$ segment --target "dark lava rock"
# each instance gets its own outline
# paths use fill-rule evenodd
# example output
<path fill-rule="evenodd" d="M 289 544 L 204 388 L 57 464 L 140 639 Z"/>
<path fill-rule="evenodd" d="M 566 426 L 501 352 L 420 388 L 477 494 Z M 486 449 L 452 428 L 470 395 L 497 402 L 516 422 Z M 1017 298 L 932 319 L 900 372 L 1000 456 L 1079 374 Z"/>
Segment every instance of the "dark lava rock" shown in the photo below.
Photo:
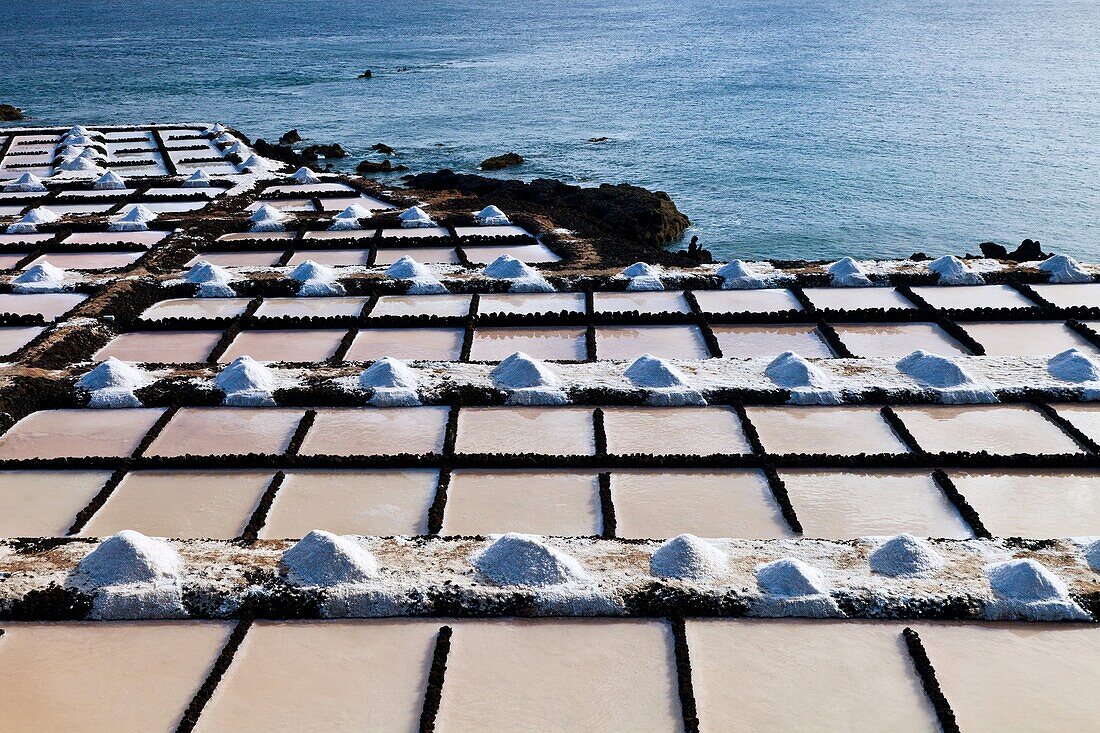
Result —
<path fill-rule="evenodd" d="M 912 261 L 918 262 L 930 260 L 932 258 L 924 252 L 916 252 L 911 254 L 909 258 Z"/>
<path fill-rule="evenodd" d="M 292 129 L 282 135 L 279 140 L 279 145 L 291 145 L 302 141 L 303 139 L 297 129 Z"/>
<path fill-rule="evenodd" d="M 9 121 L 17 121 L 26 119 L 21 109 L 9 104 L 0 104 L 0 121 L 8 122 Z"/>
<path fill-rule="evenodd" d="M 386 159 L 380 162 L 364 160 L 357 165 L 356 170 L 357 174 L 363 174 L 387 172 L 402 171 L 408 170 L 408 167 L 404 165 L 393 165 L 390 159 Z"/>
<path fill-rule="evenodd" d="M 524 158 L 518 154 L 513 152 L 509 152 L 504 154 L 485 159 L 480 165 L 481 170 L 499 170 L 508 167 L 517 166 L 524 163 Z"/>
<path fill-rule="evenodd" d="M 985 257 L 995 259 L 1007 259 L 1008 255 L 1007 249 L 1002 245 L 997 244 L 993 242 L 982 242 L 979 246 L 982 253 Z"/>
<path fill-rule="evenodd" d="M 373 72 L 369 69 L 367 69 L 357 77 L 360 79 L 369 79 L 373 77 Z"/>
<path fill-rule="evenodd" d="M 387 156 L 391 156 L 395 154 L 395 149 L 383 143 L 377 143 L 371 146 L 372 151 L 373 150 Z"/>
<path fill-rule="evenodd" d="M 1043 253 L 1041 248 L 1041 244 L 1038 240 L 1025 239 L 1017 249 L 1007 255 L 1007 258 L 1018 262 L 1040 260 L 1048 258 L 1050 255 Z"/>
<path fill-rule="evenodd" d="M 307 146 L 301 150 L 300 154 L 303 159 L 308 160 L 315 160 L 320 157 L 331 159 L 345 158 L 347 154 L 340 144 L 335 143 L 333 144 L 320 144 Z"/>
<path fill-rule="evenodd" d="M 690 224 L 688 217 L 679 211 L 666 193 L 627 184 L 604 184 L 597 187 L 580 187 L 549 179 L 539 179 L 529 182 L 496 179 L 477 175 L 459 174 L 447 169 L 409 176 L 405 179 L 412 188 L 431 191 L 455 191 L 477 197 L 474 207 L 495 204 L 507 211 L 522 211 L 550 218 L 556 226 L 568 228 L 578 235 L 593 240 L 609 265 L 620 263 L 628 264 L 642 259 L 672 263 L 683 259 L 673 253 L 663 250 L 663 246 L 679 237 Z"/>
<path fill-rule="evenodd" d="M 599 137 L 595 137 L 587 139 L 589 143 L 599 143 L 606 142 L 610 141 L 610 138 L 605 136 L 601 136 Z"/>
<path fill-rule="evenodd" d="M 288 145 L 280 145 L 272 144 L 261 138 L 255 141 L 253 145 L 256 152 L 262 156 L 292 165 L 298 167 L 305 165 L 307 161 Z"/>

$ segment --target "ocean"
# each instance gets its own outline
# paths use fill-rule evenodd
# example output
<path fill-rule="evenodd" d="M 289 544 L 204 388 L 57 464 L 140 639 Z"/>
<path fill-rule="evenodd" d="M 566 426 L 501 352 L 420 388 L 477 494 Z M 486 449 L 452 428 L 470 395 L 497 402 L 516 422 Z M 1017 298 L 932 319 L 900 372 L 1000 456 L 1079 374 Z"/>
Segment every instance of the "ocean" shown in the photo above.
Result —
<path fill-rule="evenodd" d="M 389 143 L 413 172 L 444 167 L 473 172 L 484 157 L 512 150 L 528 161 L 505 174 L 525 178 L 549 176 L 584 185 L 624 181 L 668 192 L 695 224 L 692 232 L 720 258 L 816 258 L 961 253 L 988 239 L 1008 244 L 1035 237 L 1049 249 L 1092 260 L 1100 260 L 1100 4 L 1092 0 L 964 0 L 918 2 L 891 0 L 750 0 L 712 3 L 629 0 L 488 3 L 451 1 L 237 0 L 223 3 L 195 0 L 0 0 L 1 102 L 22 106 L 35 124 L 110 123 L 225 120 L 253 137 L 274 138 L 294 127 L 312 142 L 341 142 L 352 167 L 377 142 Z M 374 78 L 355 78 L 368 67 Z"/>

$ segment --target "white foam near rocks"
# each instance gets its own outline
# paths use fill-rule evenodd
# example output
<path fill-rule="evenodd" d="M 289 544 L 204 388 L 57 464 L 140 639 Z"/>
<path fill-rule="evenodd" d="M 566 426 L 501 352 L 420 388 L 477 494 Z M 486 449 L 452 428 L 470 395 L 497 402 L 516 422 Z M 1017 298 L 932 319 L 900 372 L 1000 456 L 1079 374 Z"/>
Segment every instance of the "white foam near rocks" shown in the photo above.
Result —
<path fill-rule="evenodd" d="M 923 387 L 936 390 L 941 402 L 948 404 L 991 403 L 999 401 L 989 388 L 978 384 L 969 373 L 949 358 L 918 349 L 903 358 L 896 363 L 898 370 L 915 381 Z"/>
<path fill-rule="evenodd" d="M 589 580 L 589 575 L 575 558 L 549 545 L 542 537 L 517 533 L 508 533 L 497 538 L 486 549 L 470 558 L 473 565 L 487 579 L 494 584 L 508 586 L 548 586 L 583 582 Z"/>
<path fill-rule="evenodd" d="M 324 587 L 365 582 L 376 579 L 379 574 L 378 562 L 371 552 L 357 543 L 353 537 L 339 536 L 329 532 L 315 529 L 311 531 L 302 539 L 283 553 L 281 563 L 290 582 L 296 585 L 311 587 Z"/>
<path fill-rule="evenodd" d="M 560 377 L 549 365 L 530 356 L 523 352 L 516 352 L 503 360 L 489 373 L 495 385 L 507 391 L 506 403 L 521 405 L 549 405 L 564 404 L 569 400 L 561 387 Z"/>
<path fill-rule="evenodd" d="M 14 181 L 6 184 L 2 187 L 4 192 L 45 192 L 48 190 L 40 178 L 32 173 L 26 172 Z"/>
<path fill-rule="evenodd" d="M 510 281 L 509 291 L 516 293 L 545 292 L 553 292 L 554 288 L 549 283 L 536 269 L 510 255 L 502 254 L 483 269 L 481 274 L 486 277 Z"/>
<path fill-rule="evenodd" d="M 699 581 L 714 581 L 727 571 L 728 558 L 724 552 L 708 542 L 694 535 L 685 533 L 666 541 L 655 550 L 650 561 L 650 572 L 656 577 Z"/>
<path fill-rule="evenodd" d="M 156 219 L 157 214 L 142 204 L 133 204 L 124 214 L 111 218 L 108 229 L 115 232 L 138 231 L 147 231 L 149 223 Z"/>
<path fill-rule="evenodd" d="M 995 598 L 987 607 L 985 613 L 986 617 L 992 619 L 1065 620 L 1088 620 L 1092 618 L 1071 598 L 1064 582 L 1036 560 L 1028 558 L 1011 560 L 987 566 L 985 571 Z"/>
<path fill-rule="evenodd" d="M 113 171 L 108 170 L 93 183 L 92 188 L 96 190 L 124 190 L 127 186 L 125 181 Z"/>
<path fill-rule="evenodd" d="M 181 183 L 181 187 L 192 188 L 201 188 L 210 187 L 211 179 L 203 167 L 195 170 L 192 174 Z"/>
<path fill-rule="evenodd" d="M 212 298 L 235 297 L 237 294 L 230 285 L 232 277 L 228 270 L 204 260 L 200 260 L 191 267 L 183 278 L 186 282 L 198 285 L 197 297 L 208 297 Z"/>
<path fill-rule="evenodd" d="M 873 284 L 860 264 L 851 257 L 844 257 L 826 268 L 831 280 L 831 285 L 839 287 L 863 287 L 872 286 Z"/>
<path fill-rule="evenodd" d="M 778 386 L 790 390 L 791 396 L 788 401 L 791 404 L 839 404 L 844 401 L 842 391 L 834 387 L 831 378 L 821 369 L 793 351 L 785 351 L 770 362 L 765 369 L 765 375 Z"/>
<path fill-rule="evenodd" d="M 321 184 L 321 178 L 313 171 L 305 167 L 301 167 L 291 175 L 290 178 L 299 184 L 306 185 Z"/>
<path fill-rule="evenodd" d="M 1094 278 L 1074 259 L 1065 255 L 1055 255 L 1039 263 L 1038 269 L 1049 273 L 1049 282 L 1061 284 L 1076 283 L 1090 283 Z"/>
<path fill-rule="evenodd" d="M 272 393 L 276 387 L 276 381 L 274 373 L 270 368 L 247 355 L 241 355 L 224 367 L 215 378 L 215 384 L 226 395 L 222 404 L 236 406 L 271 406 L 275 405 Z"/>
<path fill-rule="evenodd" d="M 902 577 L 928 574 L 943 568 L 945 562 L 943 557 L 925 540 L 904 533 L 888 539 L 881 544 L 870 554 L 869 561 L 872 572 L 890 577 Z"/>
<path fill-rule="evenodd" d="M 438 226 L 424 210 L 417 206 L 413 206 L 402 212 L 398 217 L 401 227 L 406 228 L 423 228 L 433 227 Z"/>
<path fill-rule="evenodd" d="M 620 275 L 629 279 L 626 290 L 631 291 L 661 291 L 665 289 L 660 277 L 660 270 L 655 266 L 642 262 L 636 262 L 623 270 Z"/>
<path fill-rule="evenodd" d="M 278 208 L 268 204 L 263 204 L 248 218 L 251 223 L 251 231 L 255 232 L 274 231 L 284 231 L 287 223 L 291 218 L 287 213 Z"/>
<path fill-rule="evenodd" d="M 297 294 L 304 297 L 319 297 L 345 295 L 345 290 L 343 286 L 338 280 L 334 269 L 307 259 L 292 270 L 289 275 L 291 279 L 299 282 L 300 284 Z"/>
<path fill-rule="evenodd" d="M 360 219 L 366 218 L 370 218 L 371 212 L 365 208 L 357 204 L 349 206 L 335 216 L 329 229 L 333 231 L 352 230 L 360 228 Z"/>
<path fill-rule="evenodd" d="M 1070 348 L 1050 358 L 1047 365 L 1047 370 L 1049 374 L 1059 380 L 1076 383 L 1100 380 L 1100 364 L 1084 353 L 1075 348 Z"/>
<path fill-rule="evenodd" d="M 624 376 L 635 386 L 646 391 L 648 404 L 657 406 L 706 405 L 706 401 L 700 392 L 689 385 L 687 378 L 682 371 L 666 360 L 647 353 L 634 360 L 624 372 Z"/>
<path fill-rule="evenodd" d="M 57 292 L 68 290 L 70 286 L 66 282 L 66 274 L 64 270 L 53 265 L 48 262 L 33 265 L 11 280 L 13 292 L 18 293 L 34 293 Z"/>
<path fill-rule="evenodd" d="M 398 259 L 386 269 L 385 273 L 387 277 L 408 282 L 408 294 L 418 295 L 441 294 L 449 292 L 443 283 L 438 279 L 427 265 L 417 262 L 413 257 L 406 255 Z"/>
<path fill-rule="evenodd" d="M 420 404 L 417 374 L 401 360 L 387 356 L 377 360 L 361 373 L 359 379 L 360 386 L 372 392 L 367 403 L 377 407 L 393 407 L 416 406 Z"/>
<path fill-rule="evenodd" d="M 60 216 L 44 206 L 40 206 L 31 210 L 25 214 L 16 222 L 8 225 L 6 232 L 10 234 L 15 234 L 32 233 L 36 232 L 39 225 L 52 223 L 58 221 Z"/>
<path fill-rule="evenodd" d="M 478 224 L 484 226 L 502 226 L 511 225 L 510 221 L 503 211 L 494 205 L 489 205 L 473 215 Z"/>
<path fill-rule="evenodd" d="M 984 278 L 969 268 L 959 259 L 952 255 L 946 255 L 929 263 L 928 267 L 930 271 L 938 276 L 938 284 L 943 286 L 976 285 L 984 284 Z"/>
<path fill-rule="evenodd" d="M 763 595 L 750 606 L 753 615 L 770 616 L 792 616 L 829 617 L 841 615 L 839 608 L 828 592 L 828 585 L 820 571 L 798 558 L 785 557 L 757 567 L 755 572 L 758 588 Z"/>
<path fill-rule="evenodd" d="M 738 259 L 730 262 L 718 269 L 716 273 L 722 280 L 722 289 L 753 289 L 767 287 L 772 283 L 769 279 L 753 273 L 743 261 Z"/>
<path fill-rule="evenodd" d="M 88 408 L 125 408 L 142 407 L 141 402 L 135 394 L 136 390 L 151 382 L 152 378 L 145 372 L 133 365 L 113 357 L 109 357 L 75 382 L 78 389 L 89 393 Z"/>

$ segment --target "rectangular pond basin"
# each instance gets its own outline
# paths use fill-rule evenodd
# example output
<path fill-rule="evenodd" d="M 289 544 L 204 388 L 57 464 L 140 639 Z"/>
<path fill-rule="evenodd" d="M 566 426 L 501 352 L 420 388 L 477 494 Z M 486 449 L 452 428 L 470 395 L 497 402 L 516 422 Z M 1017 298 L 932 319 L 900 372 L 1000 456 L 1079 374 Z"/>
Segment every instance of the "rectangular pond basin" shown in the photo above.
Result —
<path fill-rule="evenodd" d="M 64 535 L 72 525 L 76 516 L 100 490 L 111 475 L 111 471 L 0 471 L 0 537 L 48 537 Z"/>
<path fill-rule="evenodd" d="M 0 254 L 0 269 L 7 270 L 13 269 L 21 261 L 27 256 L 26 253 L 11 253 L 7 254 Z"/>
<path fill-rule="evenodd" d="M 611 473 L 611 490 L 617 525 L 617 536 L 625 538 L 670 538 L 686 532 L 702 537 L 728 537 L 754 539 L 786 538 L 793 536 L 775 501 L 763 473 L 755 470 L 711 470 L 689 471 L 655 470 L 617 470 Z"/>
<path fill-rule="evenodd" d="M 250 242 L 257 241 L 287 242 L 295 240 L 297 237 L 296 232 L 276 231 L 270 232 L 233 232 L 218 236 L 215 241 L 222 242 L 246 241 Z"/>
<path fill-rule="evenodd" d="M 356 197 L 322 197 L 320 200 L 323 212 L 339 212 L 352 205 L 360 206 L 372 212 L 389 210 L 395 207 L 378 199 L 365 195 L 360 195 Z"/>
<path fill-rule="evenodd" d="M 224 267 L 274 267 L 285 253 L 281 250 L 260 250 L 258 251 L 215 251 L 200 253 L 185 264 L 188 268 L 201 261 Z"/>
<path fill-rule="evenodd" d="M 743 325 L 713 325 L 712 330 L 719 344 L 724 358 L 749 358 L 754 357 L 773 358 L 786 351 L 793 351 L 804 357 L 833 357 L 832 353 L 813 325 Z"/>
<path fill-rule="evenodd" d="M 463 328 L 362 328 L 355 337 L 349 350 L 345 357 L 345 361 L 373 361 L 387 356 L 404 360 L 458 360 L 461 354 L 464 332 Z"/>
<path fill-rule="evenodd" d="M 456 317 L 468 315 L 472 296 L 464 294 L 442 294 L 440 295 L 388 295 L 380 296 L 371 311 L 369 316 L 412 316 L 432 315 L 442 317 Z"/>
<path fill-rule="evenodd" d="M 154 304 L 144 311 L 141 316 L 141 320 L 156 321 L 171 318 L 206 319 L 223 318 L 232 318 L 244 312 L 251 300 L 247 298 L 205 298 L 190 297 L 165 300 Z"/>
<path fill-rule="evenodd" d="M 301 194 L 329 193 L 336 192 L 353 191 L 354 189 L 346 184 L 338 182 L 324 182 L 312 184 L 300 184 L 272 186 L 263 190 L 262 194 L 269 195 L 275 195 L 286 194 L 290 195 Z"/>
<path fill-rule="evenodd" d="M 846 539 L 872 535 L 892 535 L 904 532 L 927 537 L 968 538 L 973 536 L 969 528 L 927 471 L 781 470 L 780 473 L 806 537 L 826 539 Z"/>
<path fill-rule="evenodd" d="M 459 410 L 456 452 L 476 454 L 489 453 L 518 454 L 532 453 L 548 455 L 593 455 L 595 451 L 592 410 L 578 407 L 470 407 Z"/>
<path fill-rule="evenodd" d="M 190 331 L 135 331 L 118 335 L 93 355 L 93 360 L 100 361 L 113 357 L 126 361 L 165 363 L 191 363 L 204 362 L 222 336 L 222 331 L 217 330 Z"/>
<path fill-rule="evenodd" d="M 1094 693 L 1100 680 L 1100 630 L 1094 625 L 1015 623 L 947 624 L 921 624 L 916 627 L 936 673 L 937 678 L 962 730 L 983 733 L 1007 731 L 1057 732 L 1094 729 L 1100 716 L 1100 697 Z"/>
<path fill-rule="evenodd" d="M 908 450 L 885 421 L 877 407 L 751 407 L 746 410 L 749 418 L 757 429 L 766 452 L 780 454 L 824 454 L 857 455 L 861 453 L 904 453 Z"/>
<path fill-rule="evenodd" d="M 460 469 L 453 472 L 449 486 L 442 528 L 442 535 L 483 535 L 514 532 L 553 536 L 580 536 L 599 535 L 602 529 L 598 480 L 596 473 L 556 470 L 474 470 Z"/>
<path fill-rule="evenodd" d="M 439 623 L 427 620 L 393 620 L 359 621 L 258 621 L 251 627 L 195 728 L 196 733 L 301 733 L 305 731 L 417 731 Z"/>
<path fill-rule="evenodd" d="M 965 406 L 905 406 L 894 408 L 921 447 L 930 452 L 978 452 L 984 450 L 998 455 L 1081 453 L 1081 448 L 1056 425 L 1035 409 L 1025 405 L 969 405 Z"/>
<path fill-rule="evenodd" d="M 1070 404 L 1058 404 L 1056 408 L 1058 414 L 1068 420 L 1075 427 L 1081 431 L 1088 437 L 1094 441 L 1100 442 L 1100 405 L 1094 404 Z"/>
<path fill-rule="evenodd" d="M 405 535 L 412 536 L 428 534 L 427 517 L 438 483 L 438 473 L 435 469 L 349 470 L 302 470 L 288 471 L 271 507 L 260 534 L 261 538 L 301 538 L 314 529 L 323 529 L 338 534 L 381 536 Z"/>
<path fill-rule="evenodd" d="M 149 456 L 219 455 L 258 454 L 280 455 L 284 452 L 304 414 L 304 410 L 283 408 L 191 407 L 183 407 L 175 414 L 145 452 Z"/>
<path fill-rule="evenodd" d="M 382 228 L 380 234 L 381 238 L 386 239 L 415 240 L 426 238 L 450 238 L 449 230 L 445 227 L 417 227 L 413 228 Z"/>
<path fill-rule="evenodd" d="M 436 729 L 440 733 L 467 731 L 588 731 L 613 729 L 638 733 L 680 731 L 681 719 L 671 629 L 660 620 L 515 620 L 463 621 L 455 624 Z"/>
<path fill-rule="evenodd" d="M 861 732 L 888 731 L 929 733 L 941 729 L 907 653 L 901 624 L 814 620 L 699 619 L 686 621 L 686 633 L 692 665 L 692 678 L 701 730 L 730 731 L 840 731 Z"/>
<path fill-rule="evenodd" d="M 255 314 L 258 318 L 307 317 L 319 317 L 358 316 L 369 299 L 365 297 L 276 297 L 264 299 Z"/>
<path fill-rule="evenodd" d="M 328 266 L 357 266 L 366 264 L 370 253 L 369 249 L 355 248 L 350 249 L 302 250 L 296 250 L 287 263 L 287 267 L 294 267 L 304 262 L 309 261 Z"/>
<path fill-rule="evenodd" d="M 263 206 L 268 206 L 286 212 L 312 212 L 316 210 L 312 200 L 308 198 L 289 198 L 287 199 L 277 199 L 259 200 L 254 202 L 245 209 L 248 212 L 253 212 L 259 209 Z"/>
<path fill-rule="evenodd" d="M 470 357 L 474 361 L 500 361 L 517 352 L 521 351 L 536 359 L 544 360 L 583 361 L 586 357 L 585 329 L 574 327 L 485 327 L 475 329 Z"/>
<path fill-rule="evenodd" d="M 384 266 L 392 264 L 403 257 L 408 256 L 423 264 L 459 264 L 459 259 L 453 247 L 435 247 L 401 248 L 379 247 L 376 253 L 374 264 L 380 266 Z"/>
<path fill-rule="evenodd" d="M 833 324 L 841 340 L 856 357 L 870 357 L 900 358 L 920 349 L 936 354 L 949 357 L 968 354 L 966 349 L 937 325 L 932 323 L 865 323 L 861 324 Z"/>
<path fill-rule="evenodd" d="M 797 310 L 802 310 L 802 306 L 789 290 L 776 288 L 732 290 L 695 290 L 694 294 L 701 309 L 707 314 L 738 313 L 767 313 Z"/>
<path fill-rule="evenodd" d="M 823 287 L 821 288 L 807 288 L 803 291 L 812 304 L 819 310 L 838 311 L 846 311 L 876 308 L 887 309 L 901 308 L 910 309 L 917 307 L 892 287 Z"/>
<path fill-rule="evenodd" d="M 559 262 L 562 258 L 542 244 L 526 245 L 497 246 L 493 245 L 464 246 L 464 250 L 469 261 L 474 264 L 485 265 L 494 261 L 502 255 L 509 255 L 523 262 L 530 264 Z"/>
<path fill-rule="evenodd" d="M 513 225 L 496 225 L 492 226 L 455 226 L 456 234 L 460 237 L 472 237 L 476 236 L 483 237 L 534 237 L 531 233 L 519 226 Z"/>
<path fill-rule="evenodd" d="M 45 410 L 32 413 L 21 419 L 0 437 L 0 458 L 5 459 L 108 457 L 128 457 L 138 446 L 144 436 L 164 412 L 164 408 L 138 408 L 114 410 L 69 409 Z"/>
<path fill-rule="evenodd" d="M 97 271 L 128 267 L 146 254 L 143 250 L 136 252 L 83 252 L 51 253 L 45 254 L 34 260 L 31 265 L 47 263 L 62 269 Z"/>
<path fill-rule="evenodd" d="M 367 228 L 365 229 L 318 230 L 311 230 L 303 233 L 303 240 L 333 240 L 346 239 L 363 240 L 372 239 L 378 230 L 374 228 Z"/>
<path fill-rule="evenodd" d="M 614 456 L 638 453 L 654 455 L 689 455 L 736 454 L 751 453 L 751 448 L 743 433 L 739 419 L 731 407 L 608 407 L 603 410 L 608 452 Z"/>
<path fill-rule="evenodd" d="M 690 309 L 681 291 L 625 291 L 621 292 L 594 292 L 594 312 L 602 314 L 607 313 L 622 313 L 635 311 L 642 314 L 681 313 L 689 313 Z"/>
<path fill-rule="evenodd" d="M 1057 307 L 1068 308 L 1076 306 L 1091 307 L 1100 307 L 1100 284 L 1090 283 L 1078 283 L 1074 284 L 1035 284 L 1030 286 L 1040 296 Z"/>
<path fill-rule="evenodd" d="M 494 293 L 480 295 L 479 314 L 534 314 L 566 312 L 571 313 L 585 313 L 585 297 L 583 293 Z"/>
<path fill-rule="evenodd" d="M 101 508 L 95 512 L 80 534 L 84 536 L 107 537 L 125 529 L 132 529 L 153 537 L 231 539 L 239 536 L 246 526 L 260 499 L 273 476 L 272 471 L 214 470 L 152 470 L 132 472 L 126 475 Z"/>
<path fill-rule="evenodd" d="M 24 347 L 44 332 L 45 327 L 0 327 L 0 356 L 10 356 Z"/>
<path fill-rule="evenodd" d="M 298 329 L 250 330 L 239 332 L 222 356 L 218 358 L 219 363 L 228 363 L 239 356 L 248 355 L 257 361 L 278 362 L 322 362 L 333 356 L 347 332 L 346 329 Z"/>
<path fill-rule="evenodd" d="M 991 470 L 985 471 L 953 469 L 948 472 L 959 491 L 978 512 L 983 523 L 992 534 L 999 537 L 1015 536 L 1038 539 L 1086 536 L 1100 536 L 1100 474 L 1086 470 L 1037 471 L 1033 470 Z"/>
<path fill-rule="evenodd" d="M 647 354 L 666 359 L 696 360 L 710 358 L 710 353 L 698 327 L 690 325 L 647 325 L 643 326 L 602 326 L 596 328 L 597 357 L 602 360 L 607 359 L 633 360 L 642 355 Z"/>
<path fill-rule="evenodd" d="M 1087 340 L 1070 329 L 1064 322 L 1056 321 L 1016 322 L 1004 321 L 1002 322 L 967 322 L 960 324 L 972 337 L 984 346 L 988 356 L 1051 356 L 1070 348 L 1076 348 L 1088 354 L 1096 356 L 1097 350 Z"/>
<path fill-rule="evenodd" d="M 5 632 L 0 642 L 0 730 L 36 732 L 77 730 L 87 733 L 117 733 L 121 731 L 173 733 L 192 698 L 199 689 L 232 630 L 232 624 L 220 622 L 144 622 L 3 624 Z"/>
<path fill-rule="evenodd" d="M 1036 305 L 1009 285 L 980 285 L 978 286 L 936 286 L 914 287 L 913 292 L 934 307 L 938 308 L 962 310 L 980 308 L 999 308 L 1003 309 L 1032 308 Z"/>
<path fill-rule="evenodd" d="M 318 408 L 315 421 L 307 433 L 299 453 L 303 455 L 340 455 L 344 456 L 367 455 L 425 454 L 442 452 L 449 411 L 448 407 L 424 407 L 390 408 L 363 407 L 359 408 Z"/>
<path fill-rule="evenodd" d="M 168 236 L 171 232 L 163 231 L 138 231 L 134 232 L 78 232 L 70 234 L 61 241 L 65 244 L 102 245 L 123 243 L 150 247 L 158 243 Z"/>

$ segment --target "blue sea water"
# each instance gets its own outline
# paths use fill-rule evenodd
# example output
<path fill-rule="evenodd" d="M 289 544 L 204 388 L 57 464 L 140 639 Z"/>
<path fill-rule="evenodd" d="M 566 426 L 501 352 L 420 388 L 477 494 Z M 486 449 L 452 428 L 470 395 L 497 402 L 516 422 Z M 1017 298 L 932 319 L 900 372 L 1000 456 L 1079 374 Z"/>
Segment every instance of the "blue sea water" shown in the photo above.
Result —
<path fill-rule="evenodd" d="M 830 257 L 962 252 L 987 239 L 1008 243 L 1036 237 L 1051 249 L 1100 260 L 1100 4 L 1092 0 L 751 0 L 716 2 L 661 0 L 538 1 L 250 0 L 0 0 L 0 101 L 20 105 L 40 123 L 225 120 L 250 135 L 271 138 L 294 126 L 314 142 L 340 141 L 358 160 L 379 140 L 394 146 L 413 171 L 448 167 L 471 172 L 482 158 L 513 149 L 529 161 L 511 175 L 550 176 L 584 184 L 625 181 L 667 191 L 695 224 L 703 243 L 723 257 Z M 367 67 L 375 73 L 369 81 L 354 78 Z"/>

